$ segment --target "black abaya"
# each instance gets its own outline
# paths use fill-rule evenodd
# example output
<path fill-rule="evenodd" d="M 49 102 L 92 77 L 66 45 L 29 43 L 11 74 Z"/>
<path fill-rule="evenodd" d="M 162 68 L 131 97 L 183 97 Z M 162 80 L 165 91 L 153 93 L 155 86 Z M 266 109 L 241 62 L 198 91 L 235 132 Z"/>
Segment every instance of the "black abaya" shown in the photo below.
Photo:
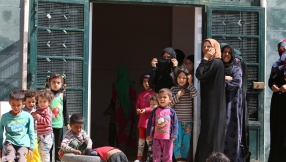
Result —
<path fill-rule="evenodd" d="M 277 92 L 273 92 L 272 99 L 271 97 L 270 118 L 270 150 L 268 162 L 285 162 L 286 160 L 286 109 L 285 104 L 286 106 L 286 93 Z M 278 73 L 276 77 L 274 77 L 270 75 L 268 83 L 269 88 L 271 89 L 272 85 L 276 84 L 275 85 L 279 88 L 286 83 L 284 79 L 284 71 L 282 71 Z"/>
<path fill-rule="evenodd" d="M 223 62 L 219 59 L 215 59 L 211 61 L 202 60 L 197 69 L 196 70 L 196 78 L 200 81 L 201 99 L 201 124 L 200 133 L 197 146 L 195 158 L 195 162 L 205 162 L 206 160 L 213 151 L 219 152 L 223 152 L 224 150 L 225 127 L 226 121 L 226 113 L 225 90 L 225 81 L 224 66 Z"/>

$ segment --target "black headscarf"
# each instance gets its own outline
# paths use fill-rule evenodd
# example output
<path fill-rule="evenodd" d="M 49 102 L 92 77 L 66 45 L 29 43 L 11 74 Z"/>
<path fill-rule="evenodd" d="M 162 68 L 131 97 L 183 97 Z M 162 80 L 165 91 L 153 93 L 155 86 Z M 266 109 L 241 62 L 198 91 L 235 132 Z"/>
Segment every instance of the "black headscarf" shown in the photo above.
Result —
<path fill-rule="evenodd" d="M 235 56 L 235 54 L 234 49 L 229 45 L 227 44 L 221 48 L 222 58 L 223 56 L 223 50 L 226 48 L 230 48 L 231 50 L 231 57 L 230 61 L 226 63 L 224 62 L 223 62 L 225 67 L 225 75 L 227 76 L 231 76 L 232 74 L 232 70 L 234 62 Z M 221 59 L 223 60 L 223 58 Z"/>
<path fill-rule="evenodd" d="M 176 58 L 178 62 L 178 66 L 181 66 L 183 63 L 185 56 L 184 52 L 179 49 L 175 49 L 174 51 L 176 52 Z"/>
<path fill-rule="evenodd" d="M 170 47 L 168 47 L 164 49 L 162 53 L 162 57 L 164 54 L 165 53 L 169 53 L 171 57 L 172 58 L 176 58 L 176 53 L 174 49 Z"/>

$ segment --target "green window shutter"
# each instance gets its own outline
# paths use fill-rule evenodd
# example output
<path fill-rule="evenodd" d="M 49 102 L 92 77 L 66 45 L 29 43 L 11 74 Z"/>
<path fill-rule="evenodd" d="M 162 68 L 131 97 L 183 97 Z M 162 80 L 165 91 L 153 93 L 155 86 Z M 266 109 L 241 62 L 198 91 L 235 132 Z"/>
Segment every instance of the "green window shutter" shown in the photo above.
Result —
<path fill-rule="evenodd" d="M 206 21 L 205 25 L 207 33 L 205 38 L 214 38 L 220 43 L 227 43 L 233 46 L 234 48 L 239 50 L 243 59 L 246 63 L 248 70 L 248 86 L 247 99 L 249 115 L 249 135 L 250 143 L 249 143 L 251 154 L 252 152 L 251 159 L 264 161 L 263 156 L 264 151 L 263 146 L 264 132 L 263 134 L 264 119 L 263 100 L 264 100 L 263 96 L 264 90 L 254 90 L 252 87 L 254 82 L 264 81 L 264 42 L 265 38 L 264 33 L 264 18 L 265 16 L 264 9 L 259 7 L 237 7 L 223 6 L 225 7 L 217 6 L 206 6 Z"/>
<path fill-rule="evenodd" d="M 80 113 L 87 118 L 85 118 L 87 124 L 88 78 L 88 66 L 89 24 L 89 1 L 85 0 L 80 1 L 76 0 L 53 0 L 35 0 L 31 6 L 31 21 L 32 19 L 30 34 L 30 43 L 29 70 L 30 80 L 28 80 L 29 88 L 38 89 L 44 88 L 44 84 L 47 76 L 51 75 L 53 73 L 65 74 L 67 78 L 66 82 L 67 86 L 65 94 L 67 98 L 69 111 L 70 115 L 76 113 Z"/>

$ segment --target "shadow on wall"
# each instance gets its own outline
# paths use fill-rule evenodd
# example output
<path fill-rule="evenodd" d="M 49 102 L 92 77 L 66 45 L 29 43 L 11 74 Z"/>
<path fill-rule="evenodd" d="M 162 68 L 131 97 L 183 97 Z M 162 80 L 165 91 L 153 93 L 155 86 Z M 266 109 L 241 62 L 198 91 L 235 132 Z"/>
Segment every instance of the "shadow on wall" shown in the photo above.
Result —
<path fill-rule="evenodd" d="M 22 51 L 20 41 L 18 41 L 5 48 L 5 44 L 0 44 L 0 101 L 8 101 L 8 95 L 11 90 L 18 89 L 22 88 L 22 68 L 21 49 Z M 7 41 L 7 38 L 0 37 L 0 40 L 5 40 L 8 45 L 9 41 Z"/>

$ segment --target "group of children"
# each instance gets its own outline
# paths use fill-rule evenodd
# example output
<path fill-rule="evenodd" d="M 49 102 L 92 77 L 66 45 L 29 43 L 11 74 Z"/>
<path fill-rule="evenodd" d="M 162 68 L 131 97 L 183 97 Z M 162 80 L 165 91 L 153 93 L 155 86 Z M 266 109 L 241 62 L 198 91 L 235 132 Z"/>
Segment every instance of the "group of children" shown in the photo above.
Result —
<path fill-rule="evenodd" d="M 148 146 L 147 161 L 151 161 L 158 162 L 162 161 L 167 162 L 171 162 L 174 157 L 177 162 L 182 161 L 186 161 L 191 144 L 193 114 L 193 99 L 197 94 L 196 88 L 194 87 L 192 75 L 193 73 L 193 57 L 189 56 L 186 64 L 178 68 L 173 68 L 173 72 L 174 78 L 172 88 L 162 88 L 157 90 L 157 94 L 152 88 L 153 86 L 149 85 L 152 76 L 149 74 L 144 74 L 141 79 L 141 84 L 145 90 L 138 95 L 136 107 L 136 111 L 139 116 L 138 126 L 139 134 L 137 159 L 136 162 L 142 161 L 145 143 L 145 140 Z M 170 53 L 172 53 L 169 48 L 162 55 L 163 58 L 171 58 Z M 153 59 L 151 63 L 155 65 L 158 63 L 158 59 Z M 177 61 L 171 59 L 171 63 L 178 65 Z"/>
<path fill-rule="evenodd" d="M 27 161 L 32 162 L 48 162 L 52 161 L 53 144 L 55 148 L 55 162 L 60 161 L 64 153 L 72 153 L 78 155 L 100 156 L 104 161 L 115 162 L 117 161 L 128 162 L 127 156 L 117 148 L 106 146 L 92 149 L 92 141 L 83 129 L 84 119 L 80 114 L 74 114 L 69 118 L 66 98 L 64 95 L 63 91 L 65 87 L 65 75 L 53 74 L 47 78 L 46 87 L 51 89 L 33 90 L 14 90 L 9 93 L 9 103 L 11 107 L 11 110 L 1 116 L 0 125 L 1 130 L 0 131 L 0 160 L 4 154 L 3 160 L 9 162 L 23 162 Z M 67 131 L 63 139 L 62 138 L 64 124 L 66 125 Z"/>

